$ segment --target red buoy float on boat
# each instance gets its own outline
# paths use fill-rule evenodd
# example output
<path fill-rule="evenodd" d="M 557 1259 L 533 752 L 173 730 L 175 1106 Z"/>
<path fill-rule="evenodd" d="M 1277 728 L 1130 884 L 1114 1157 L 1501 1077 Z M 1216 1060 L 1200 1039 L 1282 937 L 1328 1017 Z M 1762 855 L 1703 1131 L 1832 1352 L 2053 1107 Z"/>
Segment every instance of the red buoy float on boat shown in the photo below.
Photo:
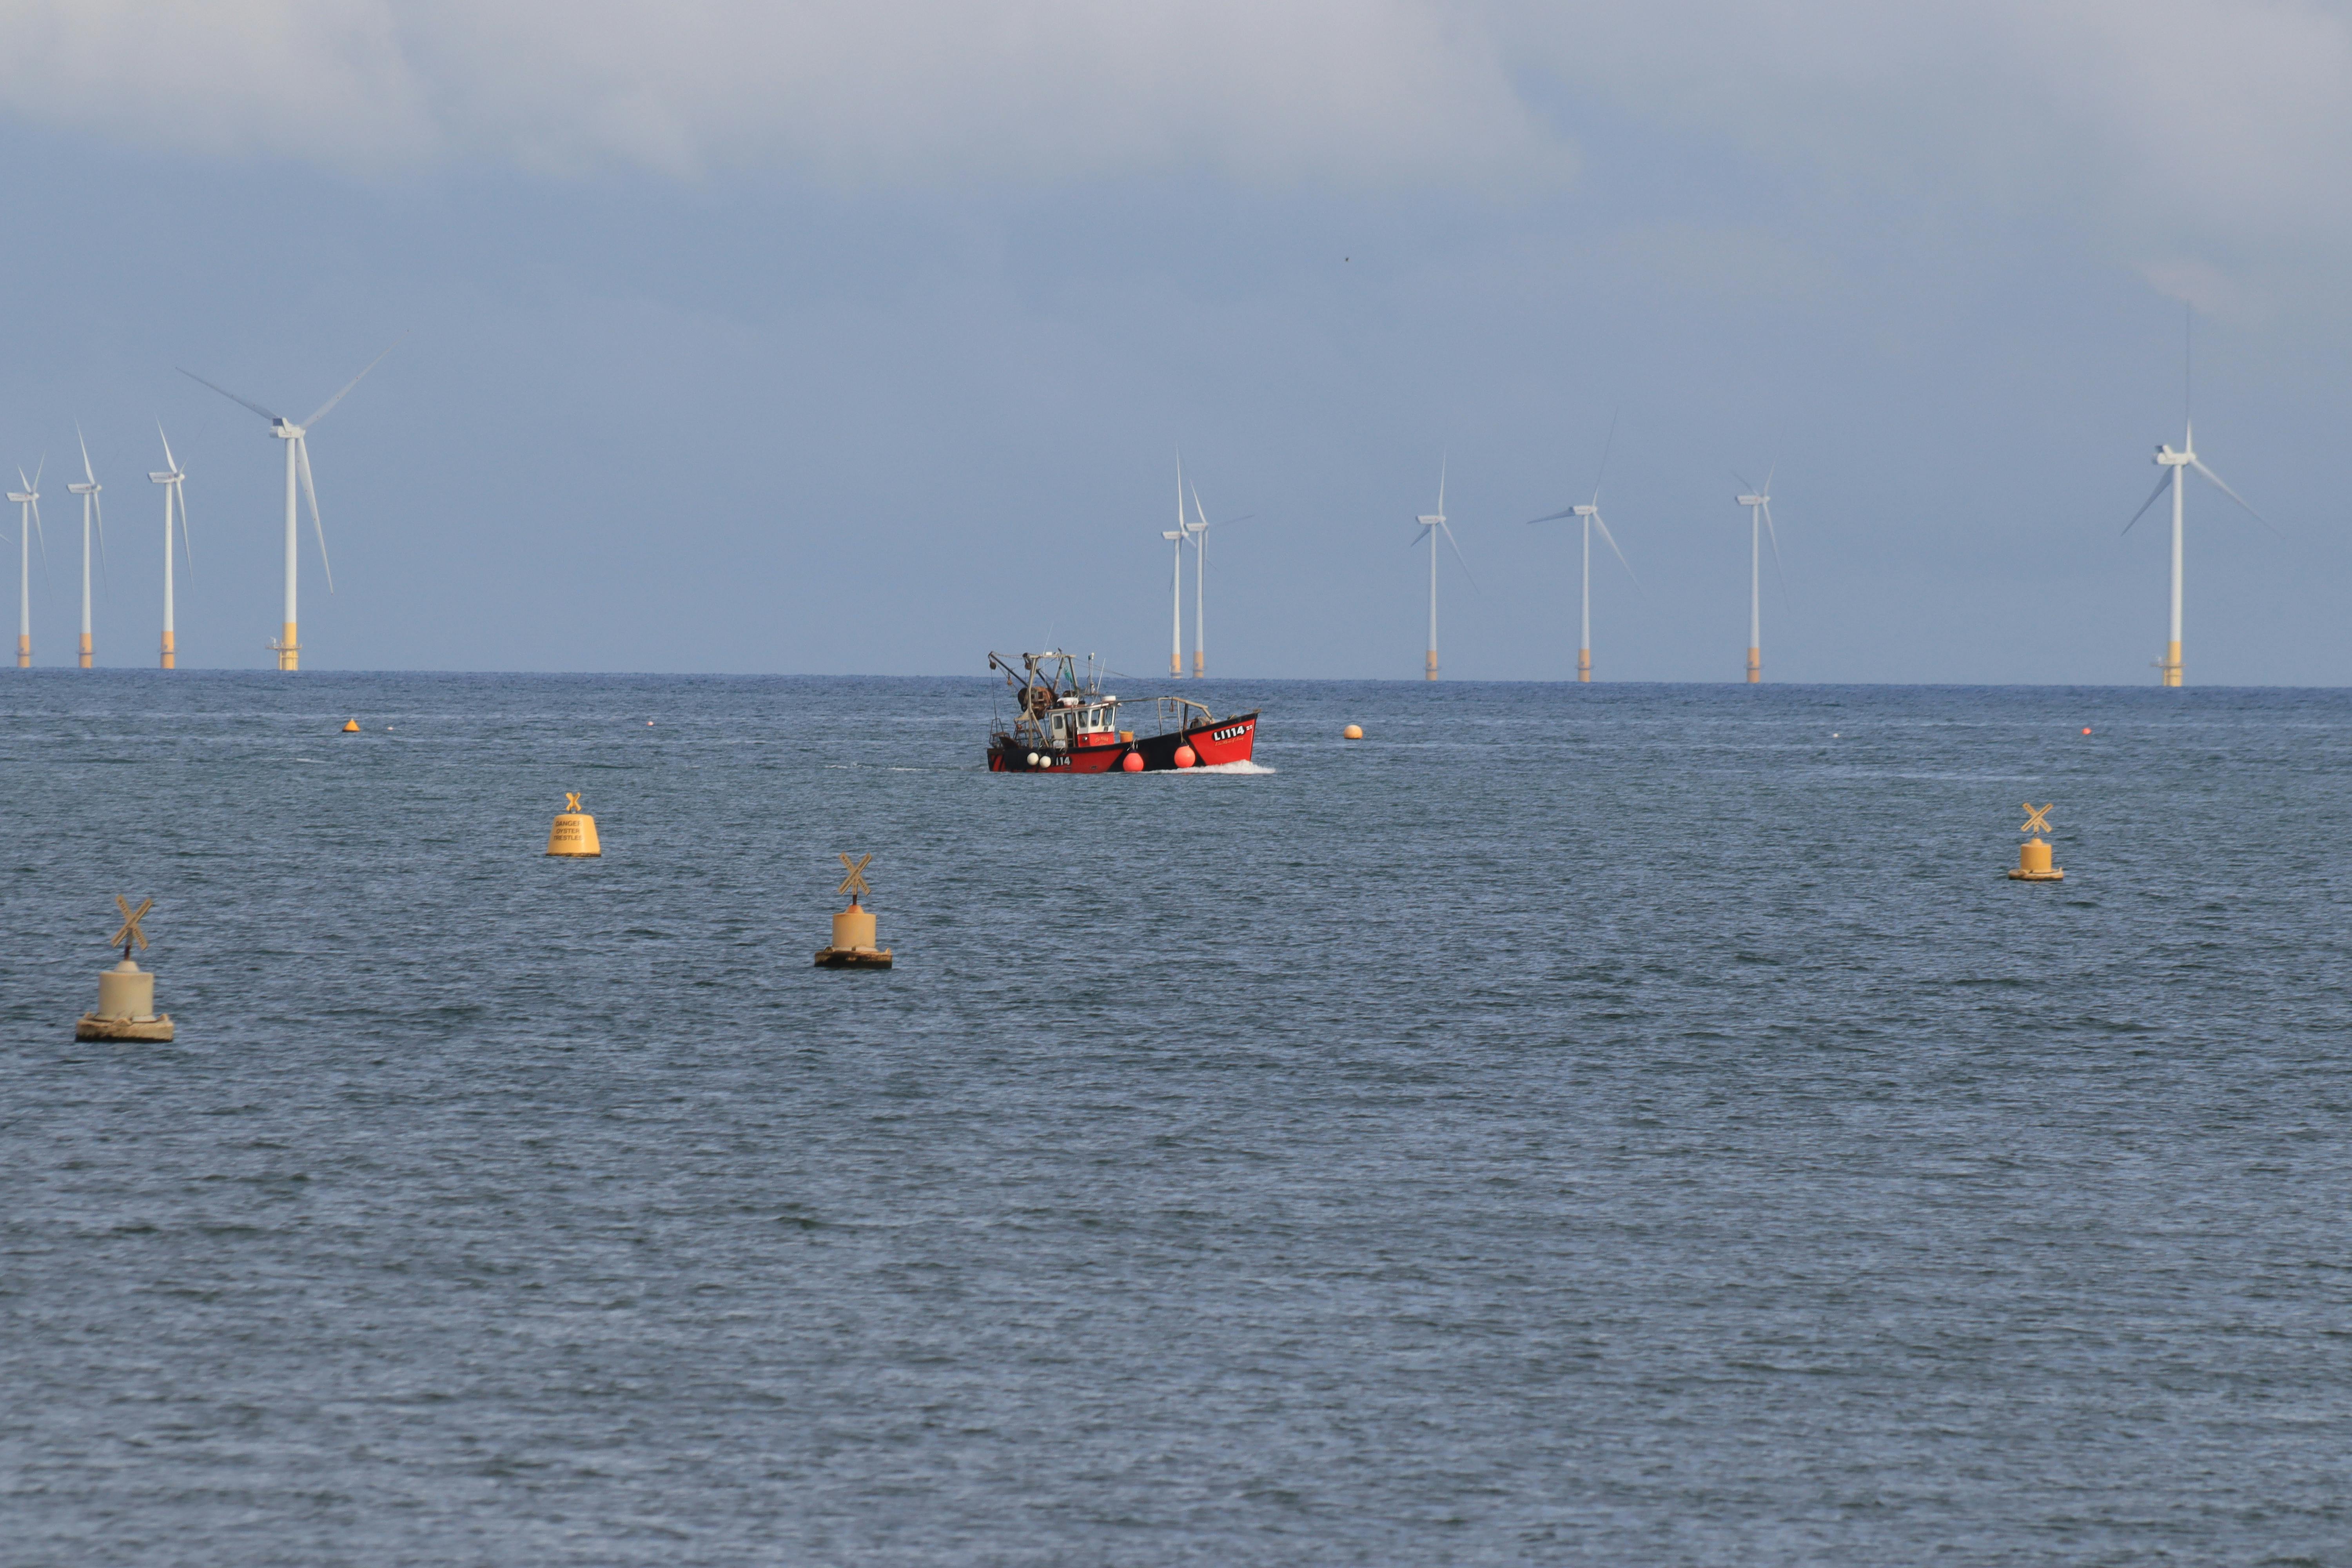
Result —
<path fill-rule="evenodd" d="M 1192 748 L 1188 744 L 1179 744 L 1173 754 L 1172 760 L 1177 769 L 1185 769 L 1195 765 L 1198 759 Z"/>
<path fill-rule="evenodd" d="M 1120 763 L 1123 770 L 1129 773 L 1143 771 L 1145 766 L 1142 757 L 1138 752 L 1129 752 Z"/>

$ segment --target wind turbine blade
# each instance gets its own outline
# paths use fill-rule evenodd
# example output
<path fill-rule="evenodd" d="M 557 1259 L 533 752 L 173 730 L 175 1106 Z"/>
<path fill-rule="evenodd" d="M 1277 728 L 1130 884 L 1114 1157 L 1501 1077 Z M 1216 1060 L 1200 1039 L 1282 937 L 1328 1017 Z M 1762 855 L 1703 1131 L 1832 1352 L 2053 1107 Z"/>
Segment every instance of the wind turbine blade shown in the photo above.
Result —
<path fill-rule="evenodd" d="M 1425 525 L 1407 543 L 1403 548 L 1410 550 L 1417 547 L 1426 540 L 1431 531 L 1429 527 Z"/>
<path fill-rule="evenodd" d="M 1555 521 L 1562 521 L 1575 516 L 1573 508 L 1572 508 L 1535 519 L 1528 520 L 1528 526 Z"/>
<path fill-rule="evenodd" d="M 334 592 L 331 572 L 317 503 L 310 466 L 307 454 L 307 440 L 298 436 L 295 440 L 299 473 L 304 492 L 313 517 L 314 528 L 331 594 Z"/>
<path fill-rule="evenodd" d="M 2200 460 L 2191 458 L 2191 465 L 2230 498 L 2284 540 L 2286 536 L 2278 527 L 2249 504 Z"/>
<path fill-rule="evenodd" d="M 86 445 L 86 441 L 77 423 L 77 437 L 85 468 L 86 481 L 92 484 L 96 483 Z"/>
<path fill-rule="evenodd" d="M 1768 538 L 1775 557 L 1776 579 L 1781 587 L 1785 604 L 1793 608 L 1792 598 L 1786 581 L 1785 571 L 1777 542 L 1777 534 L 1767 500 L 1759 505 Z"/>
<path fill-rule="evenodd" d="M 1192 489 L 1192 497 L 1197 525 L 1197 531 L 1203 531 L 1210 526 L 1207 522 L 1198 497 L 1196 488 Z"/>
<path fill-rule="evenodd" d="M 274 421 L 281 417 L 270 410 L 181 367 L 182 374 L 260 415 Z"/>
<path fill-rule="evenodd" d="M 99 493 L 93 489 L 90 495 L 101 563 L 101 582 L 106 591 L 110 594 L 110 568 L 108 559 L 103 531 L 102 500 Z"/>
<path fill-rule="evenodd" d="M 1596 509 L 1593 520 L 1604 540 L 1638 585 L 1639 581 L 1600 514 Z"/>
<path fill-rule="evenodd" d="M 1477 584 L 1475 575 L 1467 566 L 1466 559 L 1462 555 L 1449 525 L 1441 522 L 1438 526 L 1443 531 L 1449 545 L 1475 590 L 1483 596 L 1483 589 Z"/>
<path fill-rule="evenodd" d="M 1596 479 L 1592 503 L 1596 505 L 1601 483 L 1604 479 L 1613 443 L 1613 436 L 1622 409 L 1622 402 L 1612 409 L 1612 417 L 1607 438 L 1604 443 L 1604 453 Z"/>
<path fill-rule="evenodd" d="M 37 465 L 37 468 L 29 488 L 37 492 L 40 479 L 45 469 L 46 455 L 45 452 Z"/>
<path fill-rule="evenodd" d="M 393 345 L 389 346 L 315 412 L 301 423 L 305 430 L 322 418 L 381 362 L 402 339 L 396 338 Z M 404 339 L 405 331 L 400 336 Z"/>
<path fill-rule="evenodd" d="M 46 553 L 46 537 L 37 500 L 30 503 L 32 523 L 42 563 L 45 586 L 47 581 L 47 570 Z"/>
<path fill-rule="evenodd" d="M 2131 518 L 2119 536 L 2126 535 L 2137 522 L 2158 500 L 2161 498 L 2174 481 L 2171 474 L 2168 471 L 2159 480 L 2158 484 Z"/>
<path fill-rule="evenodd" d="M 173 456 L 166 436 L 159 421 L 158 427 L 159 435 L 166 450 L 167 468 L 173 472 L 178 472 L 176 462 Z"/>
<path fill-rule="evenodd" d="M 192 544 L 189 539 L 185 511 L 184 487 L 176 483 L 170 487 L 177 501 L 182 534 L 184 553 L 191 578 L 193 580 L 193 562 Z"/>
<path fill-rule="evenodd" d="M 1447 467 L 1450 454 L 1442 453 L 1441 468 L 1441 487 L 1438 500 L 1437 512 L 1442 515 L 1444 510 L 1444 496 Z"/>
<path fill-rule="evenodd" d="M 1743 493 L 1757 494 L 1757 488 L 1745 479 L 1737 470 L 1727 468 L 1740 487 Z"/>

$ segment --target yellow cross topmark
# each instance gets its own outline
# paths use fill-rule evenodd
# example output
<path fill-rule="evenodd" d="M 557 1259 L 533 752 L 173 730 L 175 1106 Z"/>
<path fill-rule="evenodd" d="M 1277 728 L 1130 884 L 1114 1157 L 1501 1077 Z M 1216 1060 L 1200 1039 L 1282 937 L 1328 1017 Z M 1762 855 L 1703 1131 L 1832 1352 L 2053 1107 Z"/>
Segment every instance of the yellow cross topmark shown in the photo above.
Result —
<path fill-rule="evenodd" d="M 144 900 L 134 911 L 121 895 L 116 895 L 116 902 L 124 918 L 123 923 L 110 941 L 109 945 L 128 947 L 133 943 L 141 950 L 146 950 L 148 942 L 140 928 L 140 923 L 144 915 L 152 910 L 154 900 L 151 898 Z"/>
<path fill-rule="evenodd" d="M 2029 800 L 2023 804 L 2023 809 L 2030 815 L 2019 831 L 2028 833 L 2053 832 L 2046 815 L 2055 806 L 2053 802 L 2036 808 Z"/>
<path fill-rule="evenodd" d="M 847 853 L 839 853 L 838 858 L 848 872 L 835 891 L 856 895 L 870 894 L 870 889 L 863 875 L 864 869 L 873 858 L 870 853 L 853 862 Z"/>
<path fill-rule="evenodd" d="M 577 792 L 567 792 L 566 795 L 567 805 L 567 814 L 576 815 L 581 813 L 580 796 Z"/>

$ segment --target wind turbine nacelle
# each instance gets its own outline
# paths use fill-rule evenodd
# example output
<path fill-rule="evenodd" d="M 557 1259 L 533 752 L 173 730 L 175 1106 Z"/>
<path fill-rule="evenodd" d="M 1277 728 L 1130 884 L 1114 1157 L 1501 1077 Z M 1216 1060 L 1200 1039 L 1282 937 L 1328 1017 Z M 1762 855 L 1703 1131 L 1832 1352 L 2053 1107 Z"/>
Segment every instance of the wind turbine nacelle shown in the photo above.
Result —
<path fill-rule="evenodd" d="M 16 504 L 26 504 L 38 500 L 37 494 L 19 492 L 8 492 L 7 497 L 8 502 Z"/>
<path fill-rule="evenodd" d="M 1423 515 L 1417 518 L 1418 524 L 1425 528 L 1432 528 L 1443 525 L 1446 520 L 1443 515 Z"/>
<path fill-rule="evenodd" d="M 173 482 L 183 477 L 180 473 L 150 471 L 149 477 L 152 482 L 162 484 Z"/>
<path fill-rule="evenodd" d="M 1598 515 L 1598 507 L 1593 505 L 1581 505 L 1571 508 L 1572 515 L 1581 518 Z"/>
<path fill-rule="evenodd" d="M 68 493 L 82 495 L 97 493 L 103 488 L 96 483 L 87 484 L 68 484 Z"/>
<path fill-rule="evenodd" d="M 271 433 L 278 438 L 289 440 L 297 439 L 303 436 L 304 430 L 285 421 L 282 417 L 273 418 Z"/>
<path fill-rule="evenodd" d="M 1759 495 L 1744 494 L 1737 497 L 1737 504 L 1743 506 L 1753 507 L 1764 504 L 1768 498 Z"/>

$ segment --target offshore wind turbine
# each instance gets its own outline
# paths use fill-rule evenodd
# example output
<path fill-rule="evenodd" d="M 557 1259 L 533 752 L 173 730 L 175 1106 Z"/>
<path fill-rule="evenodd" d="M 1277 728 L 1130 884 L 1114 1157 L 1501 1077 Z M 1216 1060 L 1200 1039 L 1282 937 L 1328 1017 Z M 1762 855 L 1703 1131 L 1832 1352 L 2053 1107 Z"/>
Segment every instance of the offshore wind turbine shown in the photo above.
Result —
<path fill-rule="evenodd" d="M 1746 669 L 1746 681 L 1752 685 L 1761 682 L 1760 641 L 1760 552 L 1765 539 L 1769 534 L 1779 564 L 1777 537 L 1769 511 L 1769 489 L 1772 473 L 1769 471 L 1766 483 L 1760 489 L 1749 489 L 1742 478 L 1743 492 L 1736 498 L 1737 503 L 1751 510 L 1751 573 L 1750 634 Z"/>
<path fill-rule="evenodd" d="M 2153 461 L 2165 471 L 2158 485 L 2122 531 L 2126 534 L 2169 487 L 2172 502 L 2172 527 L 2170 554 L 2169 635 L 2165 658 L 2159 663 L 2161 686 L 2178 687 L 2183 684 L 2182 641 L 2184 487 L 2186 469 L 2194 468 L 2237 504 L 2274 531 L 2278 530 L 2198 458 L 2193 449 L 2193 424 L 2184 408 L 2184 447 L 2176 452 L 2167 442 L 2158 446 Z"/>
<path fill-rule="evenodd" d="M 179 468 L 159 423 L 159 429 L 167 459 L 167 471 L 150 471 L 151 482 L 164 486 L 163 574 L 163 601 L 161 656 L 161 668 L 175 668 L 173 536 L 173 523 L 175 500 L 179 514 L 183 551 L 188 554 L 190 571 L 193 574 L 192 549 L 188 545 L 184 510 L 184 471 Z"/>
<path fill-rule="evenodd" d="M 1192 491 L 1192 501 L 1196 522 L 1183 526 L 1195 546 L 1196 609 L 1192 679 L 1204 679 L 1204 617 L 1205 537 L 1208 527 L 1194 488 Z"/>
<path fill-rule="evenodd" d="M 1437 626 L 1437 537 L 1442 532 L 1468 578 L 1467 560 L 1463 558 L 1444 510 L 1447 460 L 1442 458 L 1440 490 L 1436 511 L 1432 514 L 1422 514 L 1415 520 L 1423 531 L 1411 542 L 1418 544 L 1424 536 L 1430 545 L 1430 582 L 1428 644 L 1425 667 L 1425 679 L 1434 682 L 1439 677 Z"/>
<path fill-rule="evenodd" d="M 1591 679 L 1590 580 L 1591 557 L 1591 542 L 1595 525 L 1632 577 L 1632 570 L 1601 517 L 1598 498 L 1613 439 L 1614 418 L 1591 501 L 1530 521 L 1529 525 L 1574 518 L 1581 526 L 1581 626 L 1577 678 L 1581 683 Z"/>
<path fill-rule="evenodd" d="M 85 670 L 93 667 L 91 565 L 91 536 L 93 514 L 97 514 L 100 553 L 103 560 L 102 511 L 99 508 L 99 496 L 102 488 L 95 479 L 84 438 L 77 426 L 77 436 L 85 465 L 86 483 L 68 483 L 68 492 L 82 497 L 82 546 L 80 619 L 79 666 Z"/>
<path fill-rule="evenodd" d="M 302 494 L 308 500 L 330 592 L 333 593 L 331 563 L 328 559 L 307 449 L 307 432 L 337 405 L 392 350 L 388 347 L 315 412 L 297 424 L 250 400 L 184 369 L 181 373 L 271 421 L 271 435 L 286 443 L 283 636 L 268 645 L 277 655 L 278 670 L 298 670 L 299 647 L 297 629 L 299 541 L 297 502 L 298 472 Z"/>
<path fill-rule="evenodd" d="M 1195 489 L 1190 486 L 1195 521 L 1187 525 L 1181 522 L 1180 496 L 1180 536 L 1191 538 L 1195 547 L 1196 617 L 1192 676 L 1196 679 L 1204 678 L 1204 593 L 1205 534 L 1213 525 L 1207 521 Z M 1244 514 L 1222 521 L 1226 524 L 1246 521 L 1255 514 Z M 1176 670 L 1181 676 L 1181 662 Z M 1181 539 L 1177 547 L 1181 554 Z"/>
<path fill-rule="evenodd" d="M 40 531 L 37 481 L 45 462 L 45 456 L 31 479 L 26 479 L 19 467 L 21 491 L 8 492 L 7 500 L 20 505 L 20 621 L 17 643 L 17 668 L 29 668 L 32 664 L 29 586 L 32 542 L 36 533 L 40 533 L 44 565 L 46 571 L 46 534 Z"/>
<path fill-rule="evenodd" d="M 1177 465 L 1176 519 L 1178 526 L 1174 531 L 1162 531 L 1161 538 L 1172 542 L 1171 593 L 1171 678 L 1181 678 L 1182 674 L 1181 609 L 1181 573 L 1182 546 L 1187 535 L 1184 513 L 1184 488 L 1180 451 Z"/>

